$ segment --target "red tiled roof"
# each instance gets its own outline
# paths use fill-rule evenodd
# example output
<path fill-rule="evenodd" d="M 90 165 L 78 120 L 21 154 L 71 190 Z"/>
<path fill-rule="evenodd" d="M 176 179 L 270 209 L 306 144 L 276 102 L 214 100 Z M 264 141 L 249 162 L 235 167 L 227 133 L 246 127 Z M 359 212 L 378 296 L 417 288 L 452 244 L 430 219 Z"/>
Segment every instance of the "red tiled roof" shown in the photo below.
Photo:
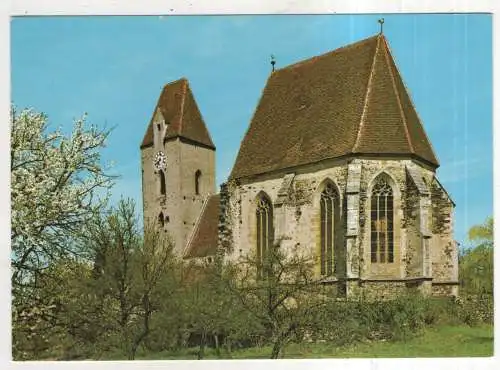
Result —
<path fill-rule="evenodd" d="M 192 237 L 188 243 L 184 257 L 185 258 L 205 257 L 215 255 L 217 247 L 218 237 L 218 230 L 220 206 L 220 194 L 210 195 L 205 204 L 194 228 Z"/>
<path fill-rule="evenodd" d="M 351 154 L 394 154 L 420 158 L 434 167 L 440 166 L 395 64 L 384 36 L 378 35 L 278 70 L 271 74 L 242 143 L 230 178 L 238 178 L 296 166 Z"/>
<path fill-rule="evenodd" d="M 188 83 L 187 79 L 183 78 L 166 85 L 163 89 L 154 112 L 159 109 L 165 120 L 169 125 L 167 130 L 165 139 L 179 137 L 184 138 L 211 148 L 216 149 L 209 132 L 204 122 Z M 153 145 L 153 117 L 151 119 L 142 142 L 141 148 Z"/>

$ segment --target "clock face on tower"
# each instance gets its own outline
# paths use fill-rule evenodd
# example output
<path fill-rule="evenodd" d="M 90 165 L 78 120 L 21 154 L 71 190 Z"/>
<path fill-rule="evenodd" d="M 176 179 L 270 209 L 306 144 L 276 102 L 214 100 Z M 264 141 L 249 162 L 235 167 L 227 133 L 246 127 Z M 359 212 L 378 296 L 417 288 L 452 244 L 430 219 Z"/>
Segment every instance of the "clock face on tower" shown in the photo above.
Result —
<path fill-rule="evenodd" d="M 164 153 L 160 151 L 154 156 L 153 163 L 154 167 L 158 170 L 160 170 L 165 169 L 166 165 L 166 157 Z"/>

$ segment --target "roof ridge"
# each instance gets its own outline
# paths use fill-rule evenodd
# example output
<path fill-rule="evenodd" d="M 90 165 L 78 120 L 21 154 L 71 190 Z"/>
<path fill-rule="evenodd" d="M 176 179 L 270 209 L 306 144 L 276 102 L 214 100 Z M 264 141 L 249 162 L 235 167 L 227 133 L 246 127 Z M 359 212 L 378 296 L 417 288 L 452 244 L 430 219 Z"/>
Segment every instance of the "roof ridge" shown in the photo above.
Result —
<path fill-rule="evenodd" d="M 307 64 L 314 62 L 318 59 L 324 57 L 329 56 L 338 52 L 344 51 L 351 48 L 359 46 L 373 39 L 378 37 L 378 34 L 355 42 L 347 45 L 342 46 L 333 50 L 328 51 L 322 54 L 321 54 L 301 60 L 278 69 L 276 69 L 274 73 L 286 70 L 295 68 Z"/>
<path fill-rule="evenodd" d="M 167 83 L 163 86 L 163 90 L 164 89 L 169 86 L 170 86 L 183 82 L 187 81 L 187 79 L 186 77 L 182 77 L 175 80 Z"/>
<path fill-rule="evenodd" d="M 387 44 L 384 37 L 384 45 L 386 46 L 384 49 L 384 54 L 387 65 L 391 79 L 394 91 L 396 95 L 397 101 L 404 127 L 406 138 L 412 154 L 416 154 L 414 148 L 410 138 L 407 121 L 403 109 L 399 92 L 397 88 L 394 74 L 390 65 L 389 55 L 387 51 Z"/>
<path fill-rule="evenodd" d="M 205 198 L 195 223 L 195 227 L 193 229 L 185 246 L 182 255 L 184 257 L 186 257 L 190 249 L 190 246 L 199 228 L 199 226 L 205 210 L 212 195 L 208 194 L 205 197 Z"/>
<path fill-rule="evenodd" d="M 402 84 L 404 88 L 408 94 L 409 102 L 415 113 L 420 124 L 422 125 L 422 121 L 409 93 L 409 89 L 404 80 L 401 76 L 402 76 L 396 63 L 394 62 L 394 67 L 400 78 Z M 436 162 L 438 162 L 438 166 L 439 166 L 439 162 L 434 149 L 432 143 L 429 139 L 425 130 L 424 128 L 422 131 L 426 140 L 430 147 L 432 153 L 435 158 Z M 386 41 L 386 46 L 387 52 L 391 57 L 394 60 L 391 50 L 390 46 Z"/>
<path fill-rule="evenodd" d="M 182 93 L 182 98 L 180 110 L 180 114 L 179 121 L 180 119 L 179 126 L 179 135 L 182 136 L 183 130 L 183 125 L 184 109 L 186 97 L 187 87 L 188 83 L 187 79 L 183 79 L 185 78 L 178 80 L 183 82 Z"/>
<path fill-rule="evenodd" d="M 377 44 L 374 53 L 369 77 L 367 83 L 367 85 L 362 114 L 360 120 L 357 136 L 353 147 L 352 152 L 355 153 L 358 146 L 359 146 L 359 142 L 361 137 L 361 133 L 366 115 L 367 108 L 368 104 L 369 94 L 370 96 L 372 82 L 374 73 L 377 56 L 379 51 L 380 43 L 380 34 L 377 38 Z"/>

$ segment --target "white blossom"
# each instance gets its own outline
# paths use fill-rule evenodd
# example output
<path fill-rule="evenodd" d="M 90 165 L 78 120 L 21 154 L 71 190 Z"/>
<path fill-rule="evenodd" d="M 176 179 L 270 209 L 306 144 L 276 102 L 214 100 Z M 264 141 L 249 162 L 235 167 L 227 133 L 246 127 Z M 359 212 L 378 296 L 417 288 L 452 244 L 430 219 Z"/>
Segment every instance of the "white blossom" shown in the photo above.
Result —
<path fill-rule="evenodd" d="M 80 229 L 85 222 L 105 206 L 109 196 L 109 190 L 113 184 L 113 177 L 105 173 L 109 168 L 102 165 L 100 151 L 103 147 L 109 132 L 100 130 L 95 126 L 86 124 L 86 116 L 74 122 L 72 134 L 65 136 L 59 128 L 53 132 L 47 132 L 47 117 L 43 114 L 27 109 L 17 113 L 13 106 L 11 113 L 11 228 L 13 283 L 19 283 L 57 258 L 81 252 L 71 241 L 71 236 Z"/>

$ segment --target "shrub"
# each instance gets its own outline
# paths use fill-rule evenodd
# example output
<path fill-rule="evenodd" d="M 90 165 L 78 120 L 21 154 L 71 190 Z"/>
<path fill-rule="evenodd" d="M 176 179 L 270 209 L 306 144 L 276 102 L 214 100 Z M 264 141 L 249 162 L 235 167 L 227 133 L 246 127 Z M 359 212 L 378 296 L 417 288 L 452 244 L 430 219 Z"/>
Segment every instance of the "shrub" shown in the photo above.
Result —
<path fill-rule="evenodd" d="M 493 296 L 488 294 L 483 295 L 465 295 L 456 300 L 457 315 L 461 322 L 471 326 L 477 325 L 483 323 L 493 324 L 494 309 L 493 300 Z"/>

